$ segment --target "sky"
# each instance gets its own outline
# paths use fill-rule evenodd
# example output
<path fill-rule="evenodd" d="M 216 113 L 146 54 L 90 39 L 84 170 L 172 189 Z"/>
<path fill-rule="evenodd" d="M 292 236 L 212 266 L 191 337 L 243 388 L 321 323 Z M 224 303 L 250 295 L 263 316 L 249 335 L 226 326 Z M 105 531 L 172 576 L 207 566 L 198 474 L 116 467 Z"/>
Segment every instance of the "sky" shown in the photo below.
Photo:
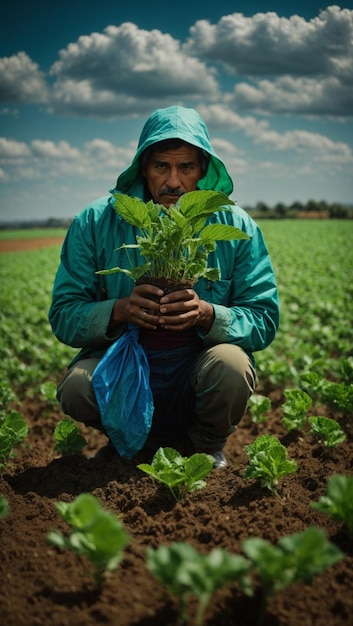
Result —
<path fill-rule="evenodd" d="M 11 0 L 1 12 L 0 25 L 0 223 L 72 217 L 96 198 L 107 195 L 114 186 L 118 175 L 132 160 L 144 122 L 155 109 L 177 104 L 197 109 L 207 124 L 213 146 L 225 163 L 234 183 L 233 199 L 242 207 L 255 206 L 259 201 L 268 204 L 319 201 L 353 204 L 353 1 L 329 4 L 313 1 L 212 1 L 194 2 L 179 0 L 174 4 L 153 0 L 124 2 L 105 0 L 87 2 L 82 0 Z"/>

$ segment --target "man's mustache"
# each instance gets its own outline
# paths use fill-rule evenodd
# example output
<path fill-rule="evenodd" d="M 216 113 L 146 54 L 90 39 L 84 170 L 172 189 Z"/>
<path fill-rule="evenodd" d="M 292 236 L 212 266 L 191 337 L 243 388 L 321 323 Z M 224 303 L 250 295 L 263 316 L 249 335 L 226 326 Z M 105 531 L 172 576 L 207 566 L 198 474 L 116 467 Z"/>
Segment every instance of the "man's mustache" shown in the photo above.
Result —
<path fill-rule="evenodd" d="M 185 193 L 178 188 L 172 189 L 174 188 L 164 187 L 166 188 L 161 188 L 158 193 L 158 196 L 169 195 L 175 195 L 179 197 Z"/>

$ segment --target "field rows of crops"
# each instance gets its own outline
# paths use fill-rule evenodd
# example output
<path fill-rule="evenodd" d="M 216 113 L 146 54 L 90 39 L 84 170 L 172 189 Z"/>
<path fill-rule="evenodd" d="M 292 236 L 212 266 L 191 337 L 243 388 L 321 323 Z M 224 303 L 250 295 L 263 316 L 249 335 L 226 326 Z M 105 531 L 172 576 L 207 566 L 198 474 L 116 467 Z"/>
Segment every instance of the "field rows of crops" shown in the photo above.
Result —
<path fill-rule="evenodd" d="M 339 421 L 346 434 L 345 442 L 329 453 L 314 445 L 308 435 L 287 433 L 281 421 L 285 390 L 300 388 L 304 373 L 316 373 L 321 380 L 353 383 L 353 221 L 280 221 L 262 221 L 262 228 L 270 250 L 278 281 L 281 301 L 281 325 L 275 341 L 268 349 L 256 355 L 259 380 L 258 393 L 268 396 L 271 402 L 270 417 L 267 423 L 253 424 L 249 412 L 227 448 L 228 469 L 209 478 L 206 490 L 191 494 L 176 504 L 139 472 L 134 460 L 126 463 L 119 459 L 106 465 L 88 460 L 86 454 L 100 446 L 102 436 L 82 429 L 87 439 L 85 455 L 64 458 L 54 452 L 53 430 L 61 417 L 53 392 L 55 385 L 75 353 L 73 349 L 58 343 L 52 334 L 47 318 L 53 280 L 59 258 L 60 246 L 0 255 L 1 302 L 0 385 L 2 408 L 9 400 L 23 415 L 29 426 L 29 437 L 16 451 L 17 455 L 0 479 L 0 491 L 9 499 L 10 513 L 0 523 L 4 549 L 0 575 L 4 584 L 0 596 L 0 611 L 7 626 L 29 626 L 49 622 L 54 626 L 108 623 L 112 626 L 174 626 L 178 612 L 172 596 L 166 596 L 146 572 L 144 554 L 146 547 L 172 541 L 187 541 L 204 552 L 220 546 L 238 554 L 243 540 L 255 535 L 276 543 L 284 535 L 300 531 L 313 524 L 324 528 L 331 540 L 338 542 L 346 557 L 312 585 L 294 586 L 271 601 L 263 626 L 313 626 L 343 626 L 350 619 L 353 609 L 351 594 L 353 557 L 351 541 L 337 523 L 309 510 L 309 503 L 324 493 L 328 476 L 338 473 L 353 475 L 353 414 L 341 407 L 319 407 L 323 413 Z M 84 564 L 71 555 L 56 553 L 45 541 L 46 532 L 55 527 L 65 530 L 65 525 L 58 520 L 54 504 L 57 500 L 70 501 L 82 492 L 94 493 L 108 509 L 121 516 L 133 540 L 121 567 L 123 574 L 110 578 L 99 595 L 94 595 Z M 289 458 L 297 460 L 298 471 L 281 482 L 279 496 L 268 494 L 255 482 L 246 485 L 243 477 L 246 460 L 243 446 L 264 433 L 272 433 L 287 445 Z M 224 590 L 216 595 L 206 616 L 207 626 L 255 626 L 256 600 L 244 600 L 239 591 Z M 20 584 L 22 591 L 20 599 L 16 591 Z"/>
<path fill-rule="evenodd" d="M 309 368 L 323 374 L 338 374 L 341 360 L 352 354 L 353 336 L 353 283 L 352 279 L 353 257 L 353 222 L 343 222 L 264 221 L 262 226 L 272 257 L 279 285 L 282 311 L 280 329 L 274 342 L 267 350 L 256 355 L 260 380 L 269 382 L 276 387 L 297 383 L 298 374 Z M 73 350 L 59 344 L 52 335 L 47 319 L 53 280 L 59 257 L 59 248 L 55 246 L 35 251 L 0 255 L 1 301 L 1 334 L 4 339 L 0 348 L 1 380 L 8 380 L 15 385 L 39 384 L 49 378 L 56 378 L 74 354 Z"/>

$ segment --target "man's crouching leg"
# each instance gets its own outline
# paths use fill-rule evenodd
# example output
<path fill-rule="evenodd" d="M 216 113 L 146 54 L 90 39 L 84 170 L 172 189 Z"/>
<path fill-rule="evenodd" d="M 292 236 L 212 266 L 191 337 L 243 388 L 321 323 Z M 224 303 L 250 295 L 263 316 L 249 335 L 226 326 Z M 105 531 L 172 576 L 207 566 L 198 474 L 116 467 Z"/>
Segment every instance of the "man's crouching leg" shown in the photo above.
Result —
<path fill-rule="evenodd" d="M 249 357 L 240 347 L 229 344 L 219 344 L 203 351 L 198 359 L 194 374 L 195 408 L 195 419 L 189 431 L 188 435 L 194 449 L 212 454 L 215 458 L 215 467 L 223 467 L 227 464 L 222 451 L 229 435 L 235 431 L 237 425 L 246 411 L 248 401 L 256 386 L 256 373 Z"/>
<path fill-rule="evenodd" d="M 87 426 L 92 427 L 104 432 L 104 429 L 101 422 L 101 417 L 95 395 L 91 383 L 93 372 L 100 360 L 96 358 L 87 358 L 76 362 L 73 366 L 70 367 L 59 384 L 57 390 L 57 398 L 60 403 L 63 412 L 77 421 L 83 422 Z"/>

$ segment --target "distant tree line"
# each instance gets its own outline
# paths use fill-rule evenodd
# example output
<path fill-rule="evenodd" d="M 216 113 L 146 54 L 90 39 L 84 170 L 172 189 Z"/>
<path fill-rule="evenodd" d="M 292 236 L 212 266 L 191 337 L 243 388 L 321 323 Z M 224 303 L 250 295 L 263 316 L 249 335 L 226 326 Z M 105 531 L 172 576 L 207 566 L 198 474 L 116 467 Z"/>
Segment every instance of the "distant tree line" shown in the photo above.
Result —
<path fill-rule="evenodd" d="M 37 220 L 15 221 L 11 222 L 9 221 L 0 223 L 0 230 L 33 229 L 43 228 L 48 229 L 60 228 L 61 229 L 67 229 L 72 222 L 72 218 L 47 218 L 49 219 Z"/>
<path fill-rule="evenodd" d="M 311 199 L 305 203 L 297 201 L 289 205 L 279 202 L 272 207 L 264 202 L 258 202 L 254 207 L 250 206 L 243 207 L 252 217 L 260 219 L 301 219 L 305 218 L 310 219 L 353 219 L 353 205 L 348 206 L 338 203 L 328 203 L 325 201 L 316 201 Z M 48 228 L 63 228 L 67 229 L 72 222 L 72 218 L 49 218 L 44 220 L 34 220 L 7 222 L 0 223 L 0 230 L 19 229 Z"/>
<path fill-rule="evenodd" d="M 259 202 L 253 207 L 246 207 L 246 209 L 254 218 L 273 219 L 353 219 L 353 205 L 349 206 L 338 203 L 328 203 L 325 201 L 318 201 L 310 199 L 308 202 L 304 203 L 297 201 L 289 205 L 280 202 L 272 207 L 263 202 Z"/>

